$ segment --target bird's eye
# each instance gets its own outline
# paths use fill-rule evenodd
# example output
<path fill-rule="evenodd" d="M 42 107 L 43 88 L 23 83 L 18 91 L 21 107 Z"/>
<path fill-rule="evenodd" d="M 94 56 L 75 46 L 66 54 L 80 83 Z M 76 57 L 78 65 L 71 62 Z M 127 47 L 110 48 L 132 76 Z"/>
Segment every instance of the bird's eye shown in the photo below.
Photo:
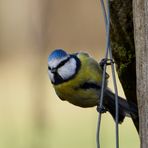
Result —
<path fill-rule="evenodd" d="M 48 66 L 48 70 L 51 70 L 51 68 L 52 67 Z"/>
<path fill-rule="evenodd" d="M 57 67 L 58 68 L 62 67 L 65 63 L 69 61 L 70 57 L 68 57 L 68 58 L 61 62 Z"/>

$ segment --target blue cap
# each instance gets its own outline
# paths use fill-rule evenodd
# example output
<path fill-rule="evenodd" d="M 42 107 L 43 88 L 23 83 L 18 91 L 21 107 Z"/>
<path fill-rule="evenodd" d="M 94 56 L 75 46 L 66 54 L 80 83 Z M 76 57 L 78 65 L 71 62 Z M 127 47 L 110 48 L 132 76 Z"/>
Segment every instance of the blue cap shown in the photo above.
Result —
<path fill-rule="evenodd" d="M 49 61 L 54 59 L 66 57 L 68 55 L 64 50 L 60 49 L 57 49 L 55 50 L 49 55 L 48 60 Z"/>

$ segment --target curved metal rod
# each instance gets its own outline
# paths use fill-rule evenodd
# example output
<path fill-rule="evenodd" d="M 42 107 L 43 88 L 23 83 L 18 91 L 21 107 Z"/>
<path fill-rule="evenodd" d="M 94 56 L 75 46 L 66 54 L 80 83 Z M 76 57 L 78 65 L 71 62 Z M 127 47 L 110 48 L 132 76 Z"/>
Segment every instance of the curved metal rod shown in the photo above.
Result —
<path fill-rule="evenodd" d="M 107 7 L 105 10 L 104 0 L 100 0 L 103 13 L 105 23 L 106 33 L 106 48 L 105 59 L 109 58 L 107 57 L 109 56 L 111 60 L 113 59 L 112 54 L 112 50 L 110 44 L 110 11 L 109 0 L 106 0 L 106 7 Z M 112 61 L 111 63 L 112 75 L 114 88 L 115 92 L 115 102 L 116 116 L 115 114 L 116 118 L 116 123 L 115 127 L 116 131 L 116 148 L 119 148 L 119 138 L 118 117 L 119 112 L 118 109 L 118 93 L 116 80 L 115 73 L 114 63 Z M 99 108 L 102 108 L 103 104 L 104 89 L 105 81 L 105 76 L 107 63 L 105 63 L 103 69 L 103 75 L 102 84 L 100 100 Z M 100 148 L 100 133 L 101 117 L 101 112 L 99 112 L 98 116 L 98 120 L 96 138 L 97 148 Z"/>

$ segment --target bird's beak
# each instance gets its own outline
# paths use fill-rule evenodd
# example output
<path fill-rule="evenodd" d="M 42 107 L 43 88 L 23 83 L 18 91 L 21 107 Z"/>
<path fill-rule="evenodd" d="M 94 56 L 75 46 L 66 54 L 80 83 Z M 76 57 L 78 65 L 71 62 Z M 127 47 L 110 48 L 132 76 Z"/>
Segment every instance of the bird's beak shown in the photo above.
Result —
<path fill-rule="evenodd" d="M 56 68 L 52 68 L 51 71 L 51 73 L 56 73 L 57 71 L 57 69 Z"/>

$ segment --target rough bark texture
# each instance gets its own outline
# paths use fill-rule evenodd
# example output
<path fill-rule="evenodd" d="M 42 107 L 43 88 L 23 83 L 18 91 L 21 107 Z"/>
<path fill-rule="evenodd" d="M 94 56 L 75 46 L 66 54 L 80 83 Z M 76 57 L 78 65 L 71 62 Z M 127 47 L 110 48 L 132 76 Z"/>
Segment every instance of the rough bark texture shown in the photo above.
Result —
<path fill-rule="evenodd" d="M 134 0 L 133 3 L 134 24 L 135 41 L 136 53 L 136 63 L 137 81 L 137 91 L 138 105 L 140 117 L 139 116 L 140 130 L 141 148 L 147 148 L 148 146 L 148 1 L 146 0 Z"/>
<path fill-rule="evenodd" d="M 133 102 L 137 105 L 136 85 L 136 74 L 135 49 L 134 42 L 133 23 L 133 19 L 132 4 L 132 0 L 112 0 L 114 1 L 110 1 L 111 21 L 111 28 L 110 32 L 111 38 L 111 46 L 113 51 L 113 55 L 117 66 L 116 67 L 119 78 L 124 90 L 125 94 L 126 97 L 129 103 Z M 132 117 L 134 123 L 137 130 L 138 132 L 139 130 L 139 119 L 134 119 L 136 118 Z"/>

